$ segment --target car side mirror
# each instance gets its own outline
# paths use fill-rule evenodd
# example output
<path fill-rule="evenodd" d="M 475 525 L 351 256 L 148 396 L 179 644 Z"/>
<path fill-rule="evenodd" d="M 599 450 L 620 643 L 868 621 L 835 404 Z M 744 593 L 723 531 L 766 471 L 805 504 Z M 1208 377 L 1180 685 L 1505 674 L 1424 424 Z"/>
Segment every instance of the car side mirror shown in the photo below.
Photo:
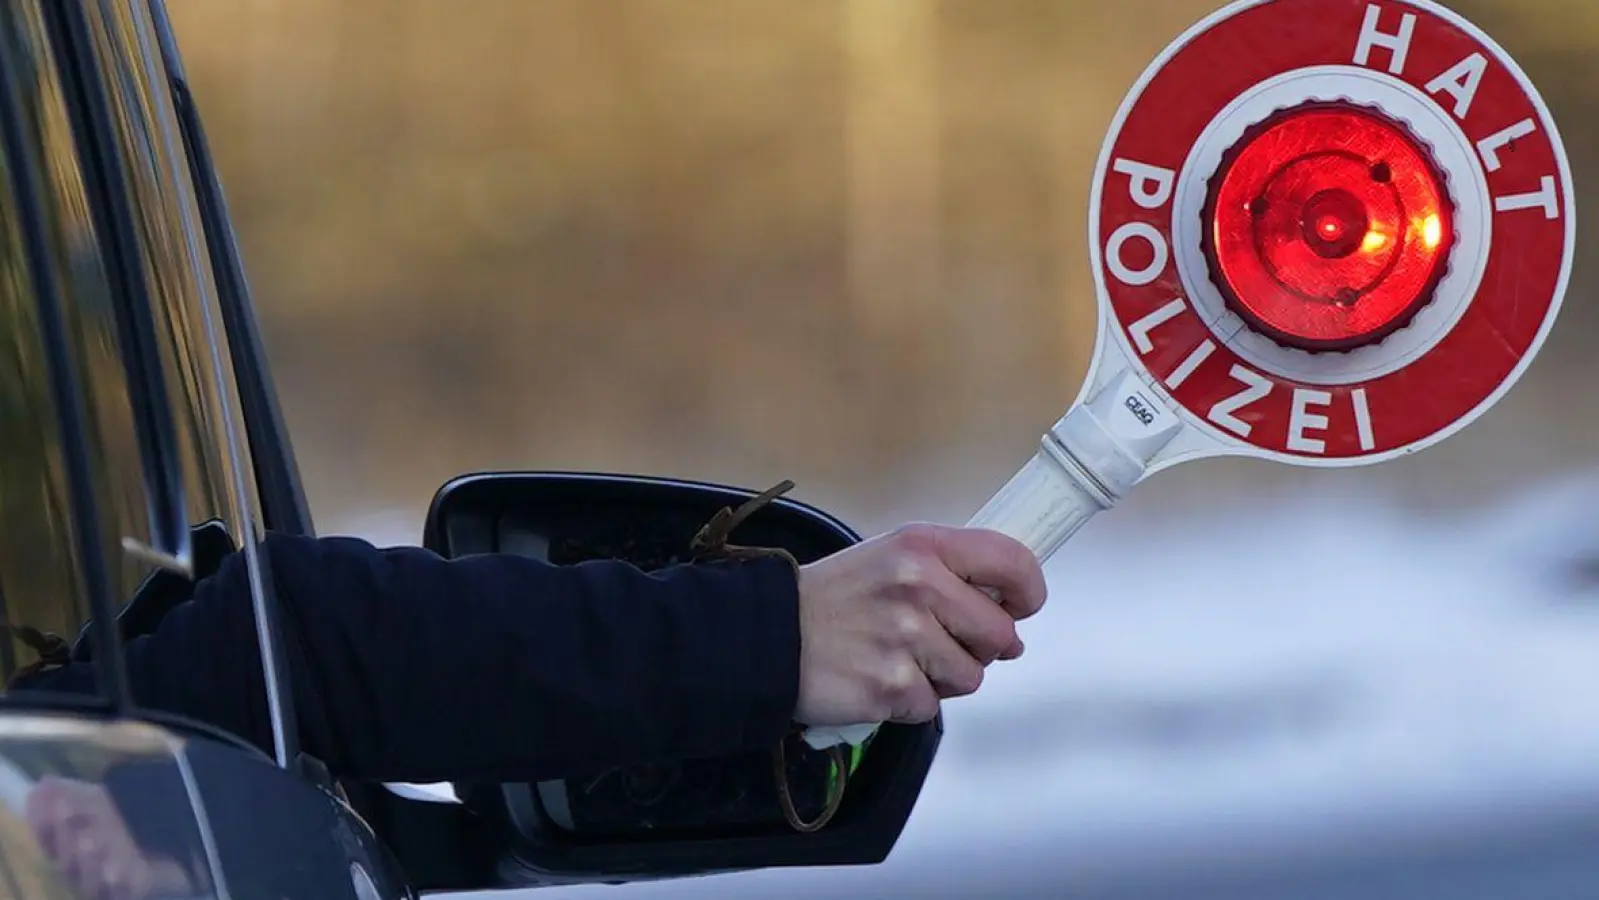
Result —
<path fill-rule="evenodd" d="M 612 770 L 601 776 L 533 784 L 455 785 L 458 797 L 506 832 L 500 877 L 506 886 L 582 881 L 625 882 L 774 867 L 864 865 L 882 862 L 896 843 L 922 788 L 942 735 L 942 720 L 918 726 L 885 725 L 849 759 L 844 794 L 833 817 L 817 831 L 800 832 L 789 822 L 779 801 L 772 754 L 765 752 Z M 714 515 L 758 496 L 755 492 L 728 486 L 651 477 L 553 472 L 469 474 L 450 481 L 435 494 L 424 528 L 424 546 L 446 558 L 485 553 L 517 553 L 566 565 L 599 558 L 619 559 L 649 570 L 690 561 L 690 541 Z M 861 536 L 831 514 L 781 496 L 750 514 L 730 536 L 735 544 L 786 549 L 803 565 L 859 542 Z M 818 814 L 837 775 L 834 755 L 802 745 L 786 753 L 789 791 L 798 814 L 807 819 Z"/>

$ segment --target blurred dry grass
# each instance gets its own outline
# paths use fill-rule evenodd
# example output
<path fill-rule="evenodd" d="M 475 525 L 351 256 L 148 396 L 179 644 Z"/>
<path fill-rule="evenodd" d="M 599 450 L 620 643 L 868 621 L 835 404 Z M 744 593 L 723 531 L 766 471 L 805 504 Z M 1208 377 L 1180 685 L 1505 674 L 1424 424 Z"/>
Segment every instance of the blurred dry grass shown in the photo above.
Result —
<path fill-rule="evenodd" d="M 1216 5 L 1205 0 L 520 0 L 237 0 L 172 4 L 172 13 L 223 170 L 315 510 L 326 525 L 375 506 L 420 512 L 434 486 L 458 470 L 486 467 L 565 467 L 646 471 L 758 484 L 795 476 L 805 495 L 871 527 L 897 515 L 962 517 L 1002 481 L 1076 392 L 1092 337 L 1092 291 L 1083 239 L 1088 183 L 1105 128 L 1124 92 L 1162 45 Z M 1592 273 L 1580 267 L 1562 330 L 1525 386 L 1472 432 L 1382 473 L 1318 473 L 1315 478 L 1389 478 L 1421 499 L 1452 494 L 1458 481 L 1510 466 L 1523 476 L 1595 459 L 1599 438 L 1591 399 L 1570 385 L 1593 377 Z M 1506 43 L 1552 102 L 1577 166 L 1582 205 L 1595 201 L 1585 169 L 1599 160 L 1592 110 L 1599 95 L 1599 5 L 1589 0 L 1477 0 L 1455 4 Z M 1169 478 L 1201 496 L 1219 486 L 1303 477 L 1277 468 L 1216 463 Z"/>

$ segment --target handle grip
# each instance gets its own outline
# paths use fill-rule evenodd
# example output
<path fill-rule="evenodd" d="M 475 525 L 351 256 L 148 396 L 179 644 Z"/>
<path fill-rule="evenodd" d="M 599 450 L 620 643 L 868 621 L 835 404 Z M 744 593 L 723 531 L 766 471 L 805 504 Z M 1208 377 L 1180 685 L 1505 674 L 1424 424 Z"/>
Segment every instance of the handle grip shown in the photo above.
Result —
<path fill-rule="evenodd" d="M 1045 446 L 1021 469 L 968 521 L 968 527 L 992 530 L 1008 535 L 1028 547 L 1041 562 L 1049 558 L 1096 513 L 1109 507 L 1113 501 L 1094 485 L 1089 476 L 1062 454 L 1058 455 Z"/>
<path fill-rule="evenodd" d="M 1086 404 L 1073 406 L 1045 435 L 1037 452 L 968 522 L 968 526 L 1000 531 L 1022 542 L 1044 563 L 1097 512 L 1109 508 L 1143 476 L 1150 461 L 1175 438 L 1183 426 L 1177 416 L 1158 401 L 1131 369 L 1125 370 Z M 837 727 L 809 727 L 803 737 L 812 748 L 823 749 L 840 743 L 859 744 L 876 731 L 877 724 L 866 724 Z"/>
<path fill-rule="evenodd" d="M 1016 539 L 1026 546 L 1042 561 L 1047 559 L 1096 513 L 1111 505 L 1083 471 L 1061 453 L 1053 452 L 1050 439 L 1046 438 L 1043 446 L 968 522 L 968 526 L 998 531 Z M 841 744 L 859 745 L 875 732 L 879 724 L 859 724 L 839 727 L 809 727 L 804 733 L 804 741 L 818 750 Z"/>

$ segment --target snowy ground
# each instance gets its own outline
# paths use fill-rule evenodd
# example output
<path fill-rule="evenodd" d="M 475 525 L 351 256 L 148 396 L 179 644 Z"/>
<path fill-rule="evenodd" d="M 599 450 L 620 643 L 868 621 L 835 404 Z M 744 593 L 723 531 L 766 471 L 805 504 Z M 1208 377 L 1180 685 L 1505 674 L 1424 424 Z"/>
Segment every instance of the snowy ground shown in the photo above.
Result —
<path fill-rule="evenodd" d="M 1599 896 L 1599 570 L 1599 484 L 1560 485 L 1509 510 L 1427 519 L 1385 508 L 1377 497 L 1258 498 L 1200 521 L 1106 516 L 1094 522 L 1051 562 L 1052 605 L 1025 627 L 1027 657 L 995 670 L 979 696 L 946 706 L 947 738 L 920 804 L 890 861 L 871 869 L 767 872 L 636 886 L 545 889 L 528 896 L 645 900 L 726 895 L 743 898 L 1042 897 L 1370 900 L 1431 897 L 1554 900 Z"/>

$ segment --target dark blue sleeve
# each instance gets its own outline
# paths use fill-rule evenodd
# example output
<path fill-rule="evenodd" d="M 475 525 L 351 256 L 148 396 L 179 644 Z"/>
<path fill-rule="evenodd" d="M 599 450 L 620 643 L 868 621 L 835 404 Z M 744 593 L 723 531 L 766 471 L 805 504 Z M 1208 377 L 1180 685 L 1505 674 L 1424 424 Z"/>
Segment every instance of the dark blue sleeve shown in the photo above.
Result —
<path fill-rule="evenodd" d="M 283 629 L 303 745 L 338 774 L 365 779 L 418 782 L 539 780 L 643 761 L 717 756 L 773 746 L 788 731 L 797 698 L 799 655 L 797 584 L 791 565 L 777 558 L 676 566 L 653 574 L 610 560 L 562 567 L 514 555 L 486 555 L 448 560 L 419 548 L 379 549 L 357 539 L 272 535 L 263 543 L 286 619 Z M 138 702 L 224 728 L 271 752 L 271 736 L 243 553 L 235 553 L 151 634 L 131 641 L 125 653 Z M 71 690 L 88 676 L 73 666 L 34 678 L 18 688 Z"/>

